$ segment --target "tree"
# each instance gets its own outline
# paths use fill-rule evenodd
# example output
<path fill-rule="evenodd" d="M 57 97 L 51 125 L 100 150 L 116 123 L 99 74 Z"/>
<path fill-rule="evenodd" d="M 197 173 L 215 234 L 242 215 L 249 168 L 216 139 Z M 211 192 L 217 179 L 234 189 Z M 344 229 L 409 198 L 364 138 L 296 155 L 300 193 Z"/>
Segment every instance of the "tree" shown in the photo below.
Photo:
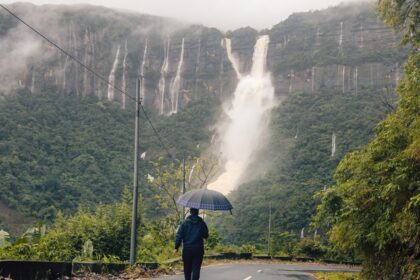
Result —
<path fill-rule="evenodd" d="M 378 6 L 382 17 L 386 23 L 403 32 L 402 44 L 412 43 L 415 52 L 408 60 L 405 66 L 405 75 L 397 90 L 401 98 L 395 111 L 377 126 L 375 139 L 365 147 L 347 155 L 340 163 L 335 172 L 335 186 L 324 193 L 314 221 L 320 226 L 331 226 L 329 233 L 330 239 L 336 246 L 342 249 L 353 250 L 361 256 L 364 264 L 363 275 L 369 279 L 420 279 L 420 265 L 418 261 L 420 257 L 420 78 L 420 54 L 415 50 L 419 45 L 419 41 L 420 3 L 415 0 L 378 0 Z"/>
<path fill-rule="evenodd" d="M 325 192 L 315 220 L 322 221 L 332 224 L 330 232 L 330 240 L 341 249 L 354 250 L 363 258 L 364 266 L 364 275 L 371 279 L 418 279 L 420 275 L 420 267 L 418 261 L 420 254 L 420 79 L 420 54 L 416 54 L 409 59 L 405 68 L 405 77 L 398 89 L 401 97 L 396 112 L 391 114 L 377 127 L 376 136 L 372 142 L 361 150 L 348 154 L 340 163 L 335 174 L 336 185 Z"/>
<path fill-rule="evenodd" d="M 411 43 L 418 48 L 420 45 L 420 32 L 418 29 L 420 25 L 420 2 L 417 0 L 378 0 L 378 9 L 383 20 L 387 24 L 398 30 L 403 32 L 402 43 L 404 44 Z"/>

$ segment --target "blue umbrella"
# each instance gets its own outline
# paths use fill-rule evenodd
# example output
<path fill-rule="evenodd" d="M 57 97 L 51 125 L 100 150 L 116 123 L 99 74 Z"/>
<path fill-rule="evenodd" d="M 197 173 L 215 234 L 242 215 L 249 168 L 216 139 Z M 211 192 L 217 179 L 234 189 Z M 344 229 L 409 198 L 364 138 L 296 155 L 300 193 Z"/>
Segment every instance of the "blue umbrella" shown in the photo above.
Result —
<path fill-rule="evenodd" d="M 177 203 L 185 207 L 199 209 L 212 210 L 214 211 L 219 210 L 223 210 L 227 211 L 233 209 L 232 205 L 226 197 L 221 193 L 213 190 L 201 189 L 197 189 L 189 191 L 182 195 L 178 198 Z"/>

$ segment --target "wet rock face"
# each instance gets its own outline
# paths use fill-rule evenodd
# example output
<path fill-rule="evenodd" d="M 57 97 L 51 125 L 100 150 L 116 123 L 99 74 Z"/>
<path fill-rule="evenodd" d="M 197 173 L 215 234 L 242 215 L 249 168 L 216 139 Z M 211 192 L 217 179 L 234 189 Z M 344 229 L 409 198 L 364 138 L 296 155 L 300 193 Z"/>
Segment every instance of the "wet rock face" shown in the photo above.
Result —
<path fill-rule="evenodd" d="M 239 70 L 246 75 L 251 70 L 253 50 L 258 34 L 253 28 L 243 28 L 224 34 L 217 29 L 200 26 L 190 26 L 167 19 L 136 14 L 128 14 L 98 7 L 35 6 L 28 4 L 16 4 L 9 7 L 67 50 L 79 60 L 98 73 L 106 80 L 112 80 L 118 88 L 124 88 L 127 93 L 134 96 L 136 79 L 142 71 L 144 78 L 144 105 L 164 114 L 170 113 L 175 96 L 180 110 L 193 100 L 215 96 L 222 99 L 230 99 L 238 80 L 234 70 L 227 57 L 224 37 L 231 38 L 232 51 L 240 62 Z M 332 8 L 326 10 L 292 15 L 285 21 L 261 33 L 270 35 L 267 66 L 271 73 L 276 95 L 285 95 L 300 91 L 316 91 L 325 88 L 334 88 L 342 92 L 356 92 L 363 87 L 394 88 L 402 73 L 401 66 L 405 52 L 394 48 L 399 39 L 392 31 L 379 22 L 372 6 L 351 5 Z M 18 88 L 26 88 L 35 93 L 46 88 L 54 90 L 59 94 L 81 96 L 95 95 L 102 99 L 108 99 L 109 87 L 99 78 L 85 72 L 81 66 L 35 36 L 28 30 L 16 23 L 5 14 L 1 14 L 0 22 L 5 28 L 0 35 L 0 49 L 11 52 L 11 60 L 18 61 L 12 69 L 3 69 L 4 75 L 0 75 L 3 93 Z M 115 90 L 111 100 L 123 104 L 124 100 L 119 92 Z M 177 94 L 169 92 L 178 71 Z M 36 42 L 33 48 L 22 48 L 29 42 Z M 117 49 L 120 45 L 120 58 L 116 58 Z M 184 40 L 184 55 L 180 56 Z M 177 69 L 182 56 L 181 69 Z M 166 58 L 166 70 L 162 70 Z M 125 100 L 128 107 L 132 101 Z M 9 64 L 3 60 L 2 66 Z M 148 48 L 145 56 L 146 41 Z"/>

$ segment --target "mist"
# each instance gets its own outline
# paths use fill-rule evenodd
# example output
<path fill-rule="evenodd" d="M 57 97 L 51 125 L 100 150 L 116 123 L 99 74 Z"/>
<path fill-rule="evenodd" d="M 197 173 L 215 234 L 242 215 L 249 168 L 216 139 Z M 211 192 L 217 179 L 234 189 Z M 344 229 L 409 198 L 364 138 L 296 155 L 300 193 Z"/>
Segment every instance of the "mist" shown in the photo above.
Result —
<path fill-rule="evenodd" d="M 187 23 L 196 23 L 205 25 L 209 27 L 215 27 L 224 31 L 236 29 L 242 27 L 250 26 L 256 29 L 260 29 L 269 28 L 283 20 L 293 13 L 300 12 L 323 9 L 345 2 L 373 2 L 373 0 L 354 0 L 350 1 L 336 0 L 321 0 L 317 1 L 309 0 L 284 1 L 272 0 L 179 0 L 175 1 L 165 0 L 140 0 L 136 1 L 124 0 L 117 1 L 113 0 L 32 0 L 31 3 L 38 4 L 77 4 L 81 3 L 104 6 L 112 8 L 134 11 L 141 13 L 168 17 L 178 19 Z M 16 1 L 3 1 L 6 3 L 12 3 Z"/>

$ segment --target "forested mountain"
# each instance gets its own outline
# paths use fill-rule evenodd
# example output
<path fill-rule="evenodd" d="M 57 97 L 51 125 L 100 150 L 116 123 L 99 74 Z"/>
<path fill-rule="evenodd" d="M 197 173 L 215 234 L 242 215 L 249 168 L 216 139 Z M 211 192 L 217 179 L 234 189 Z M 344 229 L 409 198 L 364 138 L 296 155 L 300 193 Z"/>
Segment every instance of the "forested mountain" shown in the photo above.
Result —
<path fill-rule="evenodd" d="M 381 23 L 373 5 L 347 4 L 321 11 L 295 14 L 271 29 L 259 32 L 250 28 L 243 28 L 225 33 L 202 26 L 191 26 L 172 20 L 90 6 L 36 6 L 28 4 L 13 4 L 8 7 L 62 46 L 78 59 L 130 95 L 134 95 L 136 78 L 142 73 L 144 77 L 143 102 L 165 143 L 178 162 L 184 157 L 205 157 L 209 152 L 215 132 L 215 124 L 229 103 L 238 80 L 227 53 L 229 40 L 234 55 L 238 58 L 241 74 L 251 70 L 253 49 L 258 35 L 268 34 L 270 39 L 267 61 L 278 103 L 271 113 L 269 145 L 255 158 L 261 159 L 250 165 L 249 171 L 259 170 L 258 177 L 248 181 L 230 195 L 236 210 L 228 223 L 217 222 L 227 241 L 245 242 L 263 240 L 267 224 L 268 202 L 272 202 L 274 230 L 299 232 L 308 225 L 315 208 L 314 193 L 331 184 L 334 169 L 345 154 L 367 143 L 371 139 L 375 125 L 394 108 L 396 83 L 402 78 L 401 66 L 407 54 L 407 49 L 397 49 L 398 35 Z M 123 187 L 131 184 L 133 123 L 133 102 L 85 71 L 76 63 L 34 35 L 2 10 L 0 14 L 0 49 L 10 55 L 1 58 L 1 68 L 0 135 L 0 202 L 26 215 L 51 221 L 58 209 L 71 214 L 78 206 L 115 201 L 120 197 Z M 147 152 L 142 169 L 145 211 L 152 211 L 154 195 L 160 191 L 148 186 L 147 173 L 155 175 L 153 162 L 170 163 L 170 159 L 144 118 L 142 128 L 141 152 Z"/>

